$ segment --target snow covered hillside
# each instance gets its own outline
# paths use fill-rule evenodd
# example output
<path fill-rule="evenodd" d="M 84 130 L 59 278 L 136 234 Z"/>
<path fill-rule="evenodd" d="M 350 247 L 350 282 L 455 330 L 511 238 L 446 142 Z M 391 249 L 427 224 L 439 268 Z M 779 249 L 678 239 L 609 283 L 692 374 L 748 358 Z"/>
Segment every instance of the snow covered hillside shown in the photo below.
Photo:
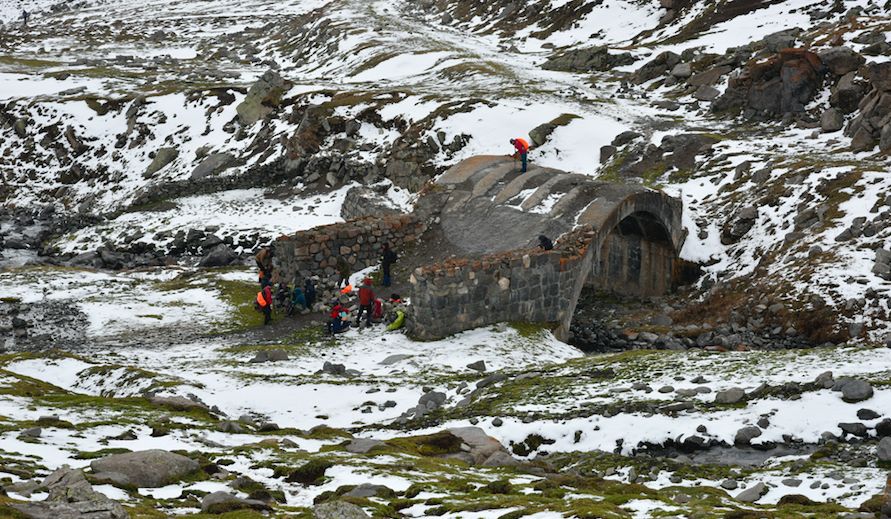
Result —
<path fill-rule="evenodd" d="M 0 490 L 0 515 L 43 517 L 93 507 L 110 518 L 236 513 L 235 517 L 433 517 L 468 518 L 707 517 L 879 517 L 891 453 L 891 362 L 884 346 L 891 344 L 891 176 L 891 5 L 881 0 L 295 0 L 148 0 L 0 0 Z M 323 337 L 323 308 L 265 326 L 252 305 L 257 290 L 252 255 L 277 237 L 369 214 L 408 212 L 447 168 L 473 156 L 511 154 L 513 136 L 531 141 L 531 164 L 663 190 L 683 201 L 684 268 L 698 274 L 671 296 L 640 301 L 586 293 L 574 320 L 572 345 L 609 353 L 590 356 L 531 323 L 507 323 L 427 344 L 376 328 Z M 412 262 L 452 256 L 433 236 L 400 254 L 393 291 L 407 291 Z M 559 192 L 529 210 L 545 213 L 561 204 Z M 337 294 L 334 278 L 319 280 L 322 297 Z M 152 462 L 159 482 L 132 467 Z M 353 277 L 376 274 L 375 265 Z"/>

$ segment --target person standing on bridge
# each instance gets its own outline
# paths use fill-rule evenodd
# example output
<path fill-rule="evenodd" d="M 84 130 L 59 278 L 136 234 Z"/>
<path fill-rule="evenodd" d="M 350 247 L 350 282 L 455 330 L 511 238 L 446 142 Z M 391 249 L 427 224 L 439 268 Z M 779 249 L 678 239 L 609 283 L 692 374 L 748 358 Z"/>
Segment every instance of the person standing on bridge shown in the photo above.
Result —
<path fill-rule="evenodd" d="M 513 155 L 515 161 L 518 157 L 521 161 L 521 173 L 527 173 L 527 158 L 530 147 L 528 141 L 522 138 L 514 138 L 509 141 L 514 147 L 516 151 Z"/>

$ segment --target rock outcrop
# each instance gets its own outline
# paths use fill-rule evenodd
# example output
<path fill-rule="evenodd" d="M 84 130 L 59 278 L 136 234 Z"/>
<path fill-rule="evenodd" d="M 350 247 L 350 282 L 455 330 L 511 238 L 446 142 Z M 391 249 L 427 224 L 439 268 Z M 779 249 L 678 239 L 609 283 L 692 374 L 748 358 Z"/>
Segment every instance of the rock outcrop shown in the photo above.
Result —
<path fill-rule="evenodd" d="M 716 100 L 712 106 L 713 112 L 724 112 L 734 110 L 740 110 L 746 119 L 777 119 L 789 114 L 799 114 L 804 112 L 806 106 L 815 96 L 821 86 L 825 69 L 818 55 L 803 49 L 784 49 L 766 60 L 753 62 L 746 66 L 738 77 L 731 79 L 728 87 L 724 94 Z"/>

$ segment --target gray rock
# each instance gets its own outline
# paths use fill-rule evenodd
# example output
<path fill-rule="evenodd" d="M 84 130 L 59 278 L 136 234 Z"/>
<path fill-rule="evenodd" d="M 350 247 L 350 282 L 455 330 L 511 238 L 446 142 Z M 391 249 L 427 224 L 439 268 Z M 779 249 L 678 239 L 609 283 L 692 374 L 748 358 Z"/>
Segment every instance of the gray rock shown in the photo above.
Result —
<path fill-rule="evenodd" d="M 195 180 L 204 178 L 222 172 L 233 164 L 235 158 L 232 154 L 225 152 L 217 152 L 209 155 L 194 169 L 191 175 L 191 179 Z"/>
<path fill-rule="evenodd" d="M 634 63 L 635 59 L 630 53 L 611 54 L 606 46 L 596 46 L 560 52 L 549 58 L 541 67 L 547 70 L 552 70 L 582 73 L 597 71 L 606 71 L 618 66 Z"/>
<path fill-rule="evenodd" d="M 476 387 L 477 389 L 481 389 L 493 384 L 506 380 L 508 377 L 501 373 L 494 373 L 477 382 Z"/>
<path fill-rule="evenodd" d="M 229 246 L 224 244 L 218 244 L 200 260 L 199 265 L 201 267 L 218 267 L 227 266 L 237 259 L 237 256 Z"/>
<path fill-rule="evenodd" d="M 868 432 L 867 427 L 861 423 L 839 423 L 838 426 L 844 433 L 859 437 L 868 437 Z"/>
<path fill-rule="evenodd" d="M 370 517 L 364 510 L 356 505 L 342 501 L 330 501 L 313 506 L 313 515 L 315 519 L 366 519 Z"/>
<path fill-rule="evenodd" d="M 828 389 L 833 387 L 835 382 L 831 370 L 826 372 L 822 373 L 815 378 L 814 383 L 816 386 Z"/>
<path fill-rule="evenodd" d="M 448 429 L 447 431 L 460 439 L 468 448 L 469 457 L 468 461 L 475 465 L 498 466 L 507 466 L 516 464 L 516 461 L 498 440 L 488 435 L 481 429 L 477 427 L 461 427 Z"/>
<path fill-rule="evenodd" d="M 782 484 L 789 487 L 794 487 L 792 488 L 798 487 L 802 484 L 802 480 L 800 479 L 792 478 L 788 478 L 783 480 L 782 479 Z"/>
<path fill-rule="evenodd" d="M 692 74 L 692 66 L 688 63 L 679 63 L 672 68 L 670 75 L 680 79 L 684 79 L 689 78 Z"/>
<path fill-rule="evenodd" d="M 151 178 L 157 172 L 166 166 L 177 158 L 179 153 L 178 149 L 169 147 L 162 148 L 157 151 L 152 161 L 147 168 L 143 175 L 144 178 Z"/>
<path fill-rule="evenodd" d="M 751 444 L 751 440 L 760 436 L 761 436 L 762 432 L 757 426 L 748 426 L 740 429 L 737 432 L 734 439 L 734 444 L 743 446 Z"/>
<path fill-rule="evenodd" d="M 444 393 L 435 391 L 430 391 L 420 397 L 418 401 L 419 405 L 428 406 L 428 408 L 430 403 L 432 403 L 437 407 L 441 406 L 446 400 L 448 396 Z"/>
<path fill-rule="evenodd" d="M 891 462 L 891 437 L 883 437 L 879 442 L 877 446 L 876 451 L 877 457 L 880 462 Z"/>
<path fill-rule="evenodd" d="M 858 419 L 863 420 L 872 420 L 880 418 L 882 416 L 879 413 L 870 409 L 863 408 L 857 411 L 857 415 Z"/>
<path fill-rule="evenodd" d="M 727 490 L 733 490 L 738 489 L 739 485 L 737 481 L 732 479 L 727 479 L 723 481 L 722 481 L 720 485 L 723 488 Z"/>
<path fill-rule="evenodd" d="M 384 497 L 393 495 L 394 491 L 386 486 L 364 483 L 355 487 L 351 490 L 343 495 L 346 497 L 366 498 L 373 497 Z"/>
<path fill-rule="evenodd" d="M 864 64 L 866 59 L 851 48 L 842 46 L 832 47 L 817 53 L 826 68 L 833 74 L 837 76 L 843 76 L 848 73 L 858 70 L 860 66 Z"/>
<path fill-rule="evenodd" d="M 702 101 L 713 101 L 721 94 L 720 91 L 713 87 L 708 85 L 702 85 L 692 94 L 693 98 Z"/>
<path fill-rule="evenodd" d="M 737 500 L 742 502 L 753 503 L 757 501 L 768 492 L 768 487 L 763 483 L 758 483 L 743 491 L 735 497 Z"/>
<path fill-rule="evenodd" d="M 165 397 L 159 396 L 150 397 L 150 402 L 155 405 L 162 406 L 177 411 L 189 411 L 198 409 L 203 410 L 208 410 L 207 406 L 204 404 L 182 396 Z"/>
<path fill-rule="evenodd" d="M 486 366 L 484 360 L 481 360 L 477 361 L 467 365 L 467 368 L 477 371 L 481 372 L 485 372 L 486 370 Z"/>
<path fill-rule="evenodd" d="M 412 357 L 412 355 L 404 354 L 395 354 L 387 357 L 378 363 L 381 365 L 387 366 L 392 365 Z"/>
<path fill-rule="evenodd" d="M 90 465 L 93 472 L 98 475 L 103 474 L 121 475 L 120 481 L 124 481 L 129 485 L 142 488 L 157 488 L 178 481 L 199 468 L 198 462 L 186 457 L 163 450 L 156 449 L 112 455 L 107 457 L 92 461 Z"/>
<path fill-rule="evenodd" d="M 843 378 L 836 381 L 833 387 L 833 391 L 838 391 L 842 393 L 842 399 L 848 403 L 855 403 L 871 399 L 874 393 L 872 386 L 868 382 L 857 379 Z"/>
<path fill-rule="evenodd" d="M 328 361 L 324 361 L 322 369 L 322 372 L 327 374 L 341 376 L 346 376 L 347 372 L 345 365 L 332 363 Z"/>
<path fill-rule="evenodd" d="M 726 390 L 717 392 L 714 401 L 717 404 L 735 404 L 743 401 L 746 396 L 746 394 L 744 390 L 740 388 L 733 388 Z"/>
<path fill-rule="evenodd" d="M 345 448 L 348 452 L 362 454 L 366 454 L 375 448 L 384 446 L 386 443 L 380 440 L 360 438 L 354 438 Z"/>
<path fill-rule="evenodd" d="M 829 108 L 821 115 L 821 130 L 828 133 L 841 130 L 844 126 L 844 117 L 836 108 Z"/>
<path fill-rule="evenodd" d="M 31 438 L 39 438 L 42 433 L 42 429 L 39 427 L 34 427 L 23 430 L 20 435 Z"/>
<path fill-rule="evenodd" d="M 291 88 L 291 83 L 285 80 L 274 70 L 270 69 L 265 72 L 257 82 L 252 85 L 244 99 L 236 108 L 239 120 L 246 125 L 253 124 L 270 113 L 280 103 L 282 96 Z"/>

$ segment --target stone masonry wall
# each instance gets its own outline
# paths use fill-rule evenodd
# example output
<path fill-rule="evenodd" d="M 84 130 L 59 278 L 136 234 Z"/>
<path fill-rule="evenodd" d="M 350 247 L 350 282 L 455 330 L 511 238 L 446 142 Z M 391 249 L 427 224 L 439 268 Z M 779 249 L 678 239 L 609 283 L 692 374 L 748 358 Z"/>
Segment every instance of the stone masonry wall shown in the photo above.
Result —
<path fill-rule="evenodd" d="M 535 249 L 520 250 L 474 259 L 455 260 L 416 269 L 412 275 L 410 334 L 417 338 L 427 340 L 441 338 L 460 331 L 505 321 L 519 320 L 534 322 L 562 323 L 579 284 L 584 283 L 590 264 L 590 258 L 586 253 L 586 248 L 593 238 L 594 232 L 586 231 L 565 237 L 552 252 Z"/>
<path fill-rule="evenodd" d="M 333 277 L 337 275 L 337 259 L 342 256 L 350 266 L 351 272 L 355 272 L 379 263 L 382 244 L 387 243 L 398 252 L 404 244 L 416 241 L 425 229 L 425 225 L 412 215 L 392 215 L 382 217 L 367 217 L 315 228 L 279 238 L 276 242 L 274 265 L 280 279 L 290 282 L 299 274 L 318 275 L 322 277 Z"/>

